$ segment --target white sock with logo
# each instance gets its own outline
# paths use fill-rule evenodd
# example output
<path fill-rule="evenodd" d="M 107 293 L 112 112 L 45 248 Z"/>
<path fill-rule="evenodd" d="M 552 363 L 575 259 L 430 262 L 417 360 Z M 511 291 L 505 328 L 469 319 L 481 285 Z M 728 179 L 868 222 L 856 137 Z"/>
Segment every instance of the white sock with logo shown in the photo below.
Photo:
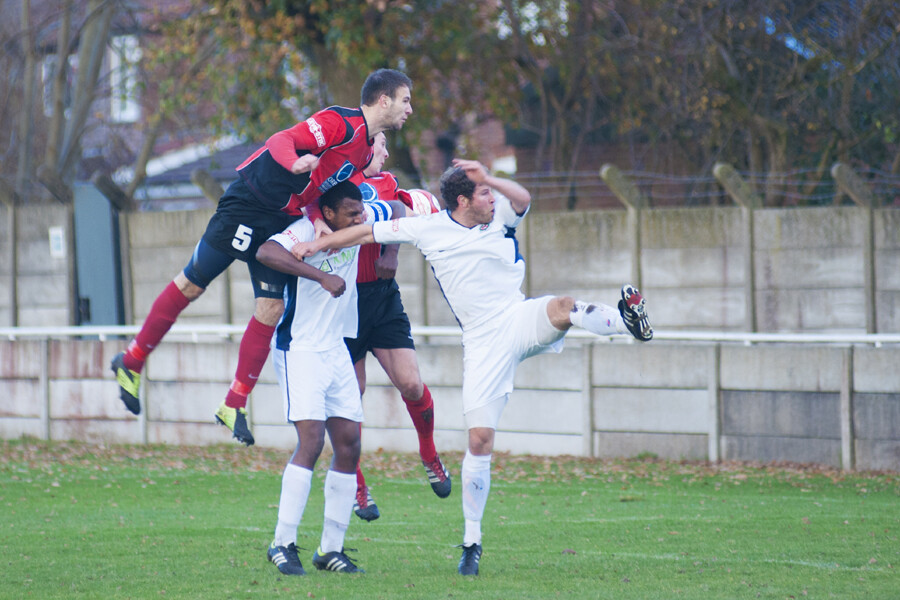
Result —
<path fill-rule="evenodd" d="M 627 328 L 617 308 L 598 303 L 594 304 L 581 301 L 575 301 L 575 305 L 570 314 L 570 321 L 575 325 L 599 335 L 609 335 L 619 333 L 627 333 Z"/>
<path fill-rule="evenodd" d="M 342 551 L 345 534 L 349 524 L 357 487 L 355 473 L 350 474 L 329 470 L 326 475 L 324 491 L 325 500 L 323 529 L 320 546 L 323 553 L 335 551 Z"/>
<path fill-rule="evenodd" d="M 462 496 L 463 512 L 465 519 L 464 545 L 481 544 L 481 522 L 489 493 L 491 476 L 490 472 L 492 455 L 474 455 L 467 451 L 462 463 Z"/>

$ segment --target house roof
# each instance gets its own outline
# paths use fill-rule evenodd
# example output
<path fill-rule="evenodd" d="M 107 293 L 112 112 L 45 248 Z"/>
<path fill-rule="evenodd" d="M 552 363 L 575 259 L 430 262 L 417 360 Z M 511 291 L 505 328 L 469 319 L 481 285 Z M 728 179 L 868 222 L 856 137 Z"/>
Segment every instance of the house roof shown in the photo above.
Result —
<path fill-rule="evenodd" d="M 229 182 L 236 178 L 235 168 L 262 145 L 259 141 L 258 142 L 242 143 L 216 151 L 210 154 L 172 167 L 146 178 L 144 182 L 144 186 L 171 186 L 191 183 L 190 174 L 195 169 L 201 169 L 207 171 L 217 180 L 221 182 Z"/>

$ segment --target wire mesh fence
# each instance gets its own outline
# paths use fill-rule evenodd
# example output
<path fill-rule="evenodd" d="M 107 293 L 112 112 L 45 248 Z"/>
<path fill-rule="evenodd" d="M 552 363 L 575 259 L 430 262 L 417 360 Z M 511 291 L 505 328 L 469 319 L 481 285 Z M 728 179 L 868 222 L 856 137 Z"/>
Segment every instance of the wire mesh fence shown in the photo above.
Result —
<path fill-rule="evenodd" d="M 532 192 L 534 209 L 544 211 L 624 208 L 622 204 L 612 191 L 604 182 L 598 171 L 519 173 L 515 179 Z M 797 206 L 801 207 L 851 205 L 853 201 L 841 191 L 829 172 L 810 168 L 778 172 L 739 172 L 740 176 L 762 197 L 764 206 L 775 207 Z M 712 175 L 674 175 L 641 171 L 622 171 L 646 198 L 650 207 L 734 206 L 732 199 Z M 866 183 L 879 206 L 888 207 L 900 207 L 900 175 L 870 168 L 856 168 L 855 172 Z"/>

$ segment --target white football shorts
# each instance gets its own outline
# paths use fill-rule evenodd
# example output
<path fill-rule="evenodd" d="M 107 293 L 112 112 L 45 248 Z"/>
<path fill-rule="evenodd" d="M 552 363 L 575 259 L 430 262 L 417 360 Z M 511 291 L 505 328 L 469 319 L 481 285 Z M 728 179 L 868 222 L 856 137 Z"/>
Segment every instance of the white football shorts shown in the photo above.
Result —
<path fill-rule="evenodd" d="M 358 422 L 363 422 L 363 410 L 357 381 L 349 353 L 345 345 L 341 344 L 325 351 L 285 350 L 273 349 L 273 363 L 283 398 L 285 417 L 288 422 L 307 420 L 324 421 L 331 417 L 339 417 Z"/>
<path fill-rule="evenodd" d="M 555 328 L 547 315 L 547 305 L 555 297 L 550 295 L 523 301 L 514 305 L 504 312 L 495 320 L 463 334 L 464 360 L 463 391 L 463 410 L 467 427 L 486 427 L 496 429 L 508 396 L 512 392 L 516 368 L 521 361 L 535 355 L 552 352 L 562 352 L 566 332 Z"/>

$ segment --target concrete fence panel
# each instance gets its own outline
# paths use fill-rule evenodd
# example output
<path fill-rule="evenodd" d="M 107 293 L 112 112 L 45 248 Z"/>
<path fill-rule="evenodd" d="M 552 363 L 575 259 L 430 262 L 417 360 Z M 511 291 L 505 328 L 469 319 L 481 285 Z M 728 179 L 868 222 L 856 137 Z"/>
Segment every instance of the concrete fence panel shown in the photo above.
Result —
<path fill-rule="evenodd" d="M 900 348 L 814 344 L 759 344 L 659 342 L 643 344 L 575 338 L 562 353 L 536 356 L 521 365 L 497 435 L 497 451 L 613 457 L 649 453 L 671 459 L 725 459 L 814 463 L 851 468 L 900 470 Z M 213 415 L 231 380 L 238 349 L 237 341 L 213 336 L 213 341 L 167 341 L 148 360 L 142 383 L 143 412 L 138 416 L 130 415 L 119 402 L 117 385 L 107 364 L 126 341 L 78 339 L 6 340 L 0 343 L 0 433 L 6 439 L 22 436 L 114 443 L 161 443 L 202 445 L 229 441 L 229 431 L 214 424 Z M 445 340 L 438 344 L 417 343 L 421 372 L 435 399 L 436 438 L 440 448 L 465 449 L 466 437 L 461 398 L 462 348 Z M 366 419 L 362 448 L 414 452 L 418 444 L 404 404 L 373 357 L 367 358 L 368 383 L 363 403 Z M 250 420 L 259 445 L 291 449 L 296 444 L 294 429 L 284 423 L 281 395 L 269 363 L 250 399 Z"/>

